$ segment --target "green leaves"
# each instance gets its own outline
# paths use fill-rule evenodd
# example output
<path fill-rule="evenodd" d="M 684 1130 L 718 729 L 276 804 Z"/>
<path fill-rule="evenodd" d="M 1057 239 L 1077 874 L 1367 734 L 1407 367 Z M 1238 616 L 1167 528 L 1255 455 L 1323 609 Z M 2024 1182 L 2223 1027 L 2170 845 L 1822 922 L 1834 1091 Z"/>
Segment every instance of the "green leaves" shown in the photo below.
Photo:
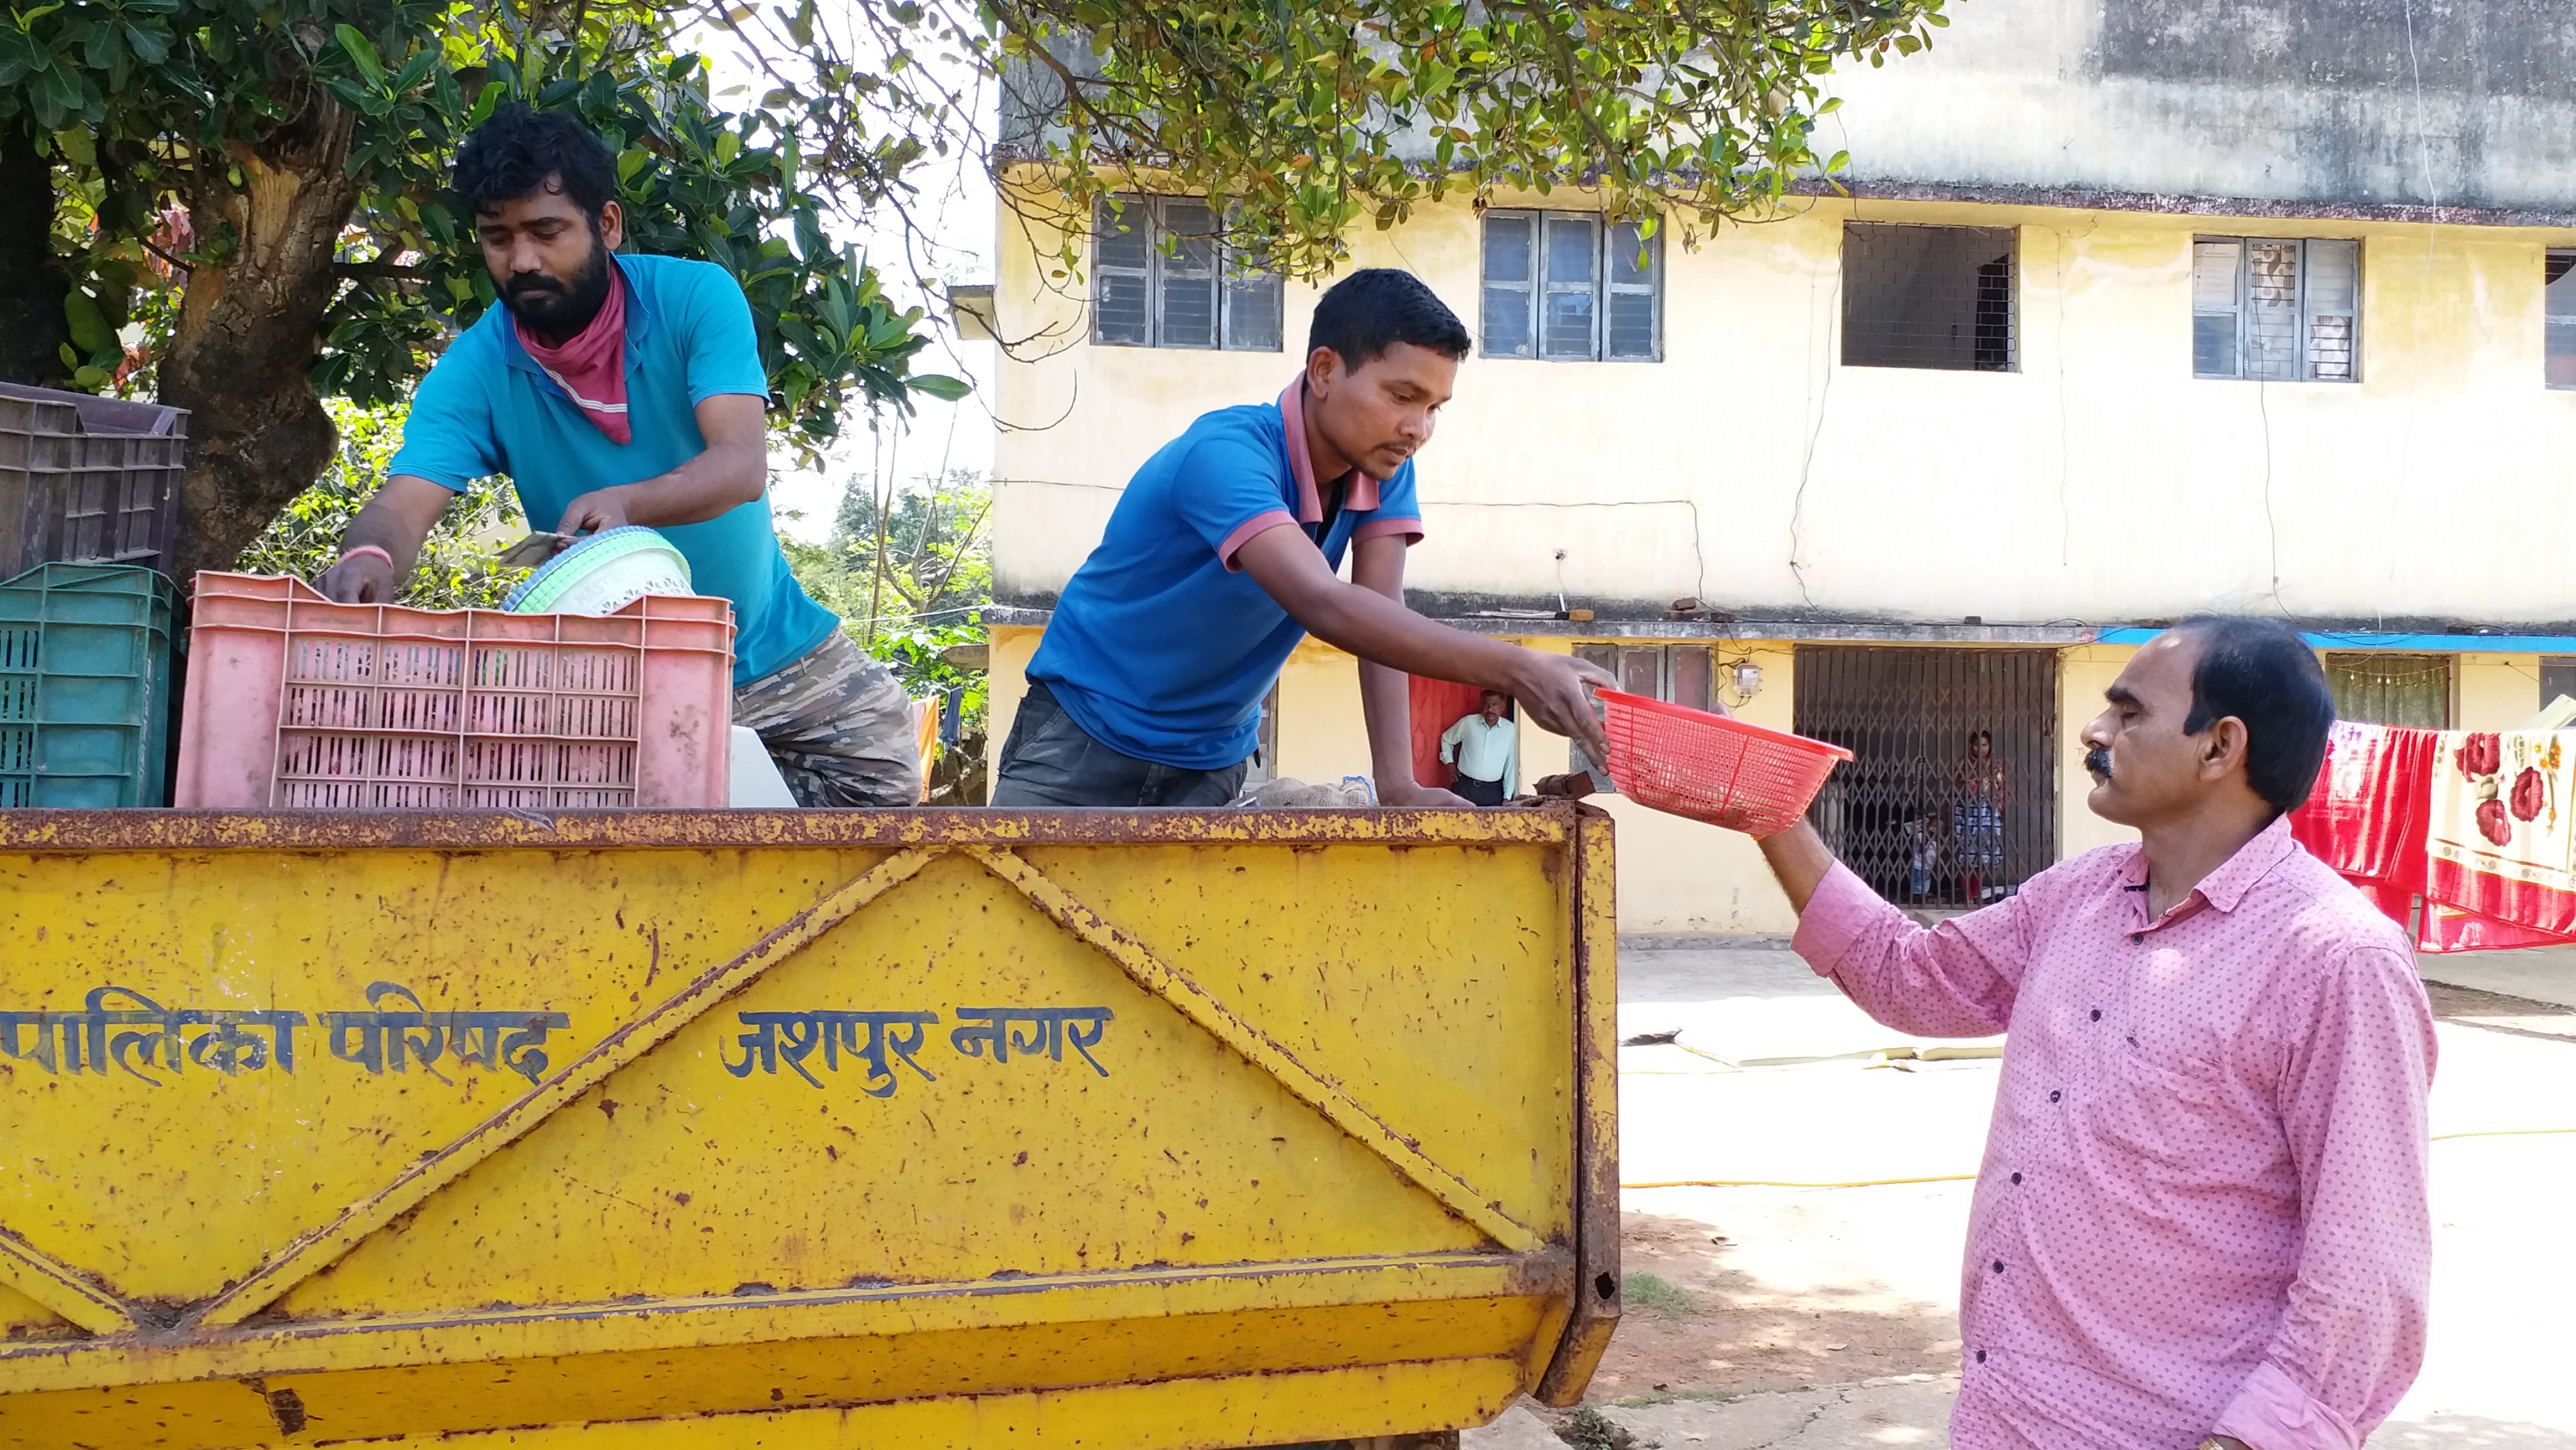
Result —
<path fill-rule="evenodd" d="M 376 50 L 356 29 L 344 23 L 336 26 L 334 32 L 342 48 L 371 86 L 381 88 L 385 83 L 386 75 Z"/>
<path fill-rule="evenodd" d="M 78 288 L 66 292 L 64 308 L 71 346 L 84 354 L 95 354 L 115 347 L 115 334 L 97 300 Z"/>
<path fill-rule="evenodd" d="M 233 567 L 256 573 L 296 575 L 314 581 L 339 558 L 345 529 L 383 480 L 385 469 L 399 444 L 408 398 L 398 397 L 378 406 L 362 407 L 343 402 L 328 404 L 340 440 L 334 457 L 321 478 L 299 493 L 243 552 Z M 486 539 L 525 528 L 510 487 L 496 478 L 477 481 L 446 508 L 432 528 L 398 602 L 421 608 L 495 607 L 529 571 L 500 568 L 499 546 Z"/>
<path fill-rule="evenodd" d="M 177 207 L 207 219 L 189 254 L 200 268 L 220 268 L 235 240 L 200 202 L 249 185 L 244 162 L 322 102 L 354 117 L 341 167 L 358 185 L 357 201 L 340 236 L 317 235 L 341 281 L 311 325 L 313 382 L 324 393 L 371 407 L 397 404 L 451 336 L 497 300 L 468 218 L 456 215 L 445 190 L 457 143 L 508 98 L 569 111 L 612 142 L 630 249 L 696 258 L 721 264 L 744 285 L 777 401 L 773 423 L 809 451 L 837 434 L 850 407 L 908 409 L 913 393 L 950 397 L 964 384 L 909 376 L 922 318 L 889 305 L 861 256 L 833 240 L 798 136 L 810 109 L 835 100 L 792 88 L 761 107 L 728 108 L 710 96 L 707 64 L 668 43 L 681 21 L 636 0 L 602 0 L 554 11 L 448 0 L 73 0 L 0 12 L 0 125 L 23 113 L 38 123 L 72 178 L 79 220 L 58 227 L 79 278 L 65 311 L 83 385 L 104 387 L 121 366 L 130 276 L 111 286 L 94 264 L 166 233 Z M 153 310 L 151 349 L 168 346 L 175 306 Z M 921 154 L 912 137 L 889 136 L 883 157 Z M 174 297 L 188 278 L 166 270 L 151 282 Z"/>
<path fill-rule="evenodd" d="M 370 405 L 399 399 L 448 339 L 495 301 L 488 269 L 444 190 L 457 143 L 508 97 L 569 111 L 611 141 L 631 249 L 699 258 L 727 268 L 749 297 L 780 431 L 809 451 L 842 433 L 854 414 L 965 396 L 963 380 L 914 370 L 928 341 L 922 314 L 892 305 L 867 260 L 839 238 L 912 210 L 911 173 L 925 158 L 975 148 L 996 166 L 1005 200 L 1050 229 L 1100 195 L 1139 188 L 1205 194 L 1224 202 L 1231 245 L 1302 276 L 1339 266 L 1355 225 L 1397 226 L 1455 190 L 1482 196 L 1574 185 L 1613 216 L 1706 225 L 1775 204 L 1791 185 L 1849 164 L 1811 149 L 1832 65 L 1918 53 L 1942 23 L 1942 0 L 1297 0 L 900 0 L 851 6 L 807 0 L 696 0 L 677 10 L 633 0 L 23 0 L 0 9 L 0 125 L 24 118 L 52 140 L 68 182 L 64 253 L 99 258 L 147 240 L 214 278 L 241 247 L 231 206 L 281 138 L 342 133 L 357 200 L 343 230 L 312 229 L 309 247 L 329 250 L 339 285 L 310 324 L 317 387 Z M 127 295 L 85 262 L 75 269 L 111 345 L 75 348 L 78 367 L 116 372 Z M 738 91 L 715 95 L 709 65 L 676 43 L 700 25 L 724 26 L 747 71 Z M 1014 91 L 999 142 L 983 129 L 984 80 L 1007 71 Z M 147 278 L 146 328 L 165 328 L 182 269 Z M 1064 240 L 1061 271 L 1080 272 L 1078 227 Z M 65 313 L 89 343 L 102 333 Z"/>
<path fill-rule="evenodd" d="M 1083 54 L 1083 65 L 1021 67 L 1014 82 L 1052 113 L 1055 124 L 1026 138 L 1010 159 L 1030 164 L 1004 195 L 1033 217 L 1067 201 L 1082 216 L 1097 196 L 1134 188 L 1205 194 L 1228 202 L 1236 241 L 1295 274 L 1325 273 L 1348 255 L 1347 227 L 1363 215 L 1388 228 L 1451 191 L 1587 189 L 1608 213 L 1627 220 L 1672 213 L 1704 225 L 1773 205 L 1798 178 L 1838 167 L 1809 148 L 1815 119 L 1831 108 L 1820 81 L 1840 59 L 1917 53 L 1941 21 L 1941 0 L 1764 0 L 1764 4 L 1502 0 L 1474 7 L 1442 0 L 1204 0 L 1158 5 L 1037 1 L 990 5 L 1007 37 L 983 56 Z M 1064 246 L 1063 267 L 1078 271 L 1078 237 Z"/>

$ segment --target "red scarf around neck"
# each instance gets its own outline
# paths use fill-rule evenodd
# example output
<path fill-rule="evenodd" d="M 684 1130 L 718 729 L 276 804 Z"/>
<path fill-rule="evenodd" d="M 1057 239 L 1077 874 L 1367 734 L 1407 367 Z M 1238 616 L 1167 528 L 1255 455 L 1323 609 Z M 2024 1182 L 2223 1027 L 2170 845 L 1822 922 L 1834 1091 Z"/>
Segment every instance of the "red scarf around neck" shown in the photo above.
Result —
<path fill-rule="evenodd" d="M 558 347 L 545 345 L 514 313 L 512 321 L 520 344 L 608 439 L 622 446 L 631 442 L 625 371 L 626 312 L 623 273 L 611 259 L 611 286 L 598 313 L 582 331 Z"/>

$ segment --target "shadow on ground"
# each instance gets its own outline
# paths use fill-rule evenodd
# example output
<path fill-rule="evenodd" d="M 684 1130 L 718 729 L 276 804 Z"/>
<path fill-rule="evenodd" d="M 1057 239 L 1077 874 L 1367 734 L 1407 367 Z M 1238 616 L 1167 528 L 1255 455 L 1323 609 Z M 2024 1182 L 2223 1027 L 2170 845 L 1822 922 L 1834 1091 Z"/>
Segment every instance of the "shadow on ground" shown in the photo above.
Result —
<path fill-rule="evenodd" d="M 1586 1396 L 1587 1404 L 1753 1393 L 1956 1370 L 1959 1348 L 1956 1314 L 1946 1305 L 1894 1299 L 1870 1285 L 1781 1292 L 1728 1262 L 1738 1250 L 1723 1228 L 1696 1219 L 1634 1212 L 1623 1214 L 1623 1267 L 1628 1277 L 1624 1317 Z"/>

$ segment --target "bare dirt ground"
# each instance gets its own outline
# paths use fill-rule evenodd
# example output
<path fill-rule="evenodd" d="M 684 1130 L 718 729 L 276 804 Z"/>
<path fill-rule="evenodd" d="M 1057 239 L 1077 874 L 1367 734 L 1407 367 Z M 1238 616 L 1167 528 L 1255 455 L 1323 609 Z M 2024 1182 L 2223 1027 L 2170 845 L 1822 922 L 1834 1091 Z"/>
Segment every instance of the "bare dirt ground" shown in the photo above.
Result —
<path fill-rule="evenodd" d="M 1632 1210 L 1623 1216 L 1623 1267 L 1628 1277 L 1625 1317 L 1586 1399 L 1591 1404 L 1658 1394 L 1742 1394 L 1956 1369 L 1960 1339 L 1954 1309 L 1944 1303 L 1889 1305 L 1882 1293 L 1825 1287 L 1784 1293 L 1729 1261 L 1738 1251 L 1730 1235 L 1697 1219 Z"/>

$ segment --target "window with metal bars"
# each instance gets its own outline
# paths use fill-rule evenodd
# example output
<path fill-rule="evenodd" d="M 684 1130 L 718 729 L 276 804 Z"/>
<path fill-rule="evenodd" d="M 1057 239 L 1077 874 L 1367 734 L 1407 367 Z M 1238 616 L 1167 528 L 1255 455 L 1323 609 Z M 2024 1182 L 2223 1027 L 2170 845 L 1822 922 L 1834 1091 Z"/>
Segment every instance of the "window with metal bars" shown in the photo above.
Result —
<path fill-rule="evenodd" d="M 2359 243 L 2353 240 L 2198 237 L 2193 245 L 2193 370 L 2198 377 L 2282 381 L 2357 382 Z"/>
<path fill-rule="evenodd" d="M 1550 211 L 1498 210 L 1486 213 L 1483 224 L 1481 353 L 1489 357 L 1559 360 L 1661 361 L 1663 273 L 1660 232 L 1649 238 L 1635 223 L 1607 223 L 1599 214 Z"/>
<path fill-rule="evenodd" d="M 2544 656 L 2539 661 L 2539 685 L 2537 709 L 2547 709 L 2561 697 L 2576 698 L 2576 657 L 2556 656 Z"/>
<path fill-rule="evenodd" d="M 1202 199 L 1129 195 L 1096 203 L 1092 341 L 1105 345 L 1214 350 L 1280 351 L 1282 346 L 1282 278 L 1260 258 L 1225 244 L 1217 213 Z"/>
<path fill-rule="evenodd" d="M 2339 720 L 2439 730 L 2450 728 L 2452 697 L 2452 658 L 2448 655 L 2371 652 L 2328 653 L 2323 661 Z"/>
<path fill-rule="evenodd" d="M 1842 361 L 1845 365 L 2010 372 L 2015 366 L 2015 233 L 2013 229 L 1862 223 L 1845 223 L 1843 245 Z"/>
<path fill-rule="evenodd" d="M 2052 651 L 1800 645 L 1796 653 L 1793 710 L 1795 732 L 1850 748 L 1855 759 L 1836 768 L 1810 810 L 1810 818 L 1835 855 L 1889 900 L 1934 907 L 1973 907 L 2008 894 L 2055 859 L 2057 795 L 2057 655 Z"/>
<path fill-rule="evenodd" d="M 1588 644 L 1575 647 L 1575 657 L 1600 667 L 1618 679 L 1621 691 L 1705 711 L 1714 708 L 1715 650 L 1705 645 L 1630 645 Z M 1579 772 L 1598 768 L 1602 763 L 1591 759 L 1579 742 L 1571 746 L 1571 769 Z"/>
<path fill-rule="evenodd" d="M 2545 360 L 2546 386 L 2553 388 L 2576 388 L 2576 249 L 2548 249 L 2544 260 Z"/>

